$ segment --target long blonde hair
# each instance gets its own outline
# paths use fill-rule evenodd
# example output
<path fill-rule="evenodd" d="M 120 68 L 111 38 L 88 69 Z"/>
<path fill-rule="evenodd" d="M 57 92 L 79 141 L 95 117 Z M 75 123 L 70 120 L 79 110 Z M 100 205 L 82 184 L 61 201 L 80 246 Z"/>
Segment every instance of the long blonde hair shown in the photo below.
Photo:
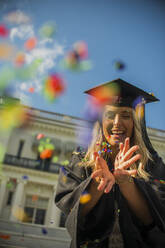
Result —
<path fill-rule="evenodd" d="M 138 153 L 141 154 L 141 158 L 139 162 L 134 163 L 130 168 L 133 169 L 137 169 L 137 177 L 144 178 L 142 179 L 148 180 L 150 175 L 149 174 L 145 169 L 147 163 L 149 159 L 152 160 L 151 155 L 144 143 L 142 136 L 141 125 L 141 119 L 137 118 L 134 110 L 132 109 L 134 125 L 132 138 L 131 139 L 131 145 L 138 145 L 139 147 Z M 104 136 L 103 134 L 101 125 L 99 121 L 96 121 L 94 125 L 93 131 L 92 134 L 92 139 L 84 158 L 82 162 L 79 163 L 79 165 L 87 166 L 91 166 L 94 170 L 95 161 L 94 160 L 93 152 L 97 152 L 102 150 L 102 144 L 104 140 Z M 109 157 L 109 153 L 105 153 L 104 157 L 105 159 Z"/>

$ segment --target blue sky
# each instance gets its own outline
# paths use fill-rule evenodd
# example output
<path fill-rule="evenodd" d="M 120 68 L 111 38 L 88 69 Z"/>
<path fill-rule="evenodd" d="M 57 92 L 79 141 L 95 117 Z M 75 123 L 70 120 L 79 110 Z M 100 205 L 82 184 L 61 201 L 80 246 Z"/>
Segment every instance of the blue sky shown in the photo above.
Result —
<path fill-rule="evenodd" d="M 148 92 L 152 92 L 161 100 L 159 102 L 146 105 L 146 118 L 147 126 L 165 130 L 165 117 L 164 113 L 165 99 L 164 94 L 165 88 L 164 84 L 165 72 L 164 67 L 165 49 L 165 5 L 163 1 L 155 0 L 70 0 L 48 0 L 44 1 L 40 0 L 0 0 L 0 23 L 5 23 L 4 16 L 11 11 L 19 10 L 29 17 L 30 21 L 23 24 L 7 24 L 10 29 L 10 33 L 7 42 L 16 46 L 19 51 L 23 50 L 23 44 L 28 37 L 35 36 L 38 40 L 37 48 L 26 54 L 28 63 L 32 63 L 33 59 L 40 55 L 44 61 L 37 74 L 33 79 L 16 82 L 11 86 L 15 96 L 20 97 L 22 102 L 33 107 L 46 110 L 79 117 L 82 117 L 82 110 L 85 106 L 86 98 L 84 91 L 102 83 L 117 78 L 121 78 L 139 87 Z M 60 67 L 60 62 L 65 55 L 67 51 L 71 49 L 73 44 L 81 39 L 87 43 L 89 52 L 89 58 L 93 66 L 91 70 L 78 72 L 70 71 Z M 64 94 L 53 103 L 48 102 L 42 95 L 42 79 L 51 72 L 58 72 L 63 76 L 67 84 L 67 88 Z M 46 22 L 55 22 L 57 26 L 57 31 L 53 38 L 49 39 L 39 37 L 39 30 Z M 125 64 L 125 70 L 116 70 L 114 63 L 115 59 L 121 61 Z M 30 94 L 27 89 L 31 86 L 35 86 L 35 93 Z M 0 65 L 2 66 L 2 60 Z"/>

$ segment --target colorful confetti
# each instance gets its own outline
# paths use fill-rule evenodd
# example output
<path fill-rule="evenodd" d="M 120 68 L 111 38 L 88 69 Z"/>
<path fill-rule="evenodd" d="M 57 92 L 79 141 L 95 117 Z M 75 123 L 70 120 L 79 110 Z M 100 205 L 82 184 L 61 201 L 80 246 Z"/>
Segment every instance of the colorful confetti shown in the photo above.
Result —
<path fill-rule="evenodd" d="M 33 37 L 29 39 L 25 42 L 24 46 L 27 51 L 30 51 L 36 47 L 37 43 L 37 39 L 34 37 Z"/>
<path fill-rule="evenodd" d="M 14 185 L 13 184 L 11 181 L 7 183 L 6 186 L 8 189 L 12 189 Z"/>
<path fill-rule="evenodd" d="M 28 216 L 25 212 L 23 208 L 16 206 L 14 206 L 12 210 L 12 214 L 17 220 L 25 222 L 29 222 L 31 219 L 32 218 Z"/>
<path fill-rule="evenodd" d="M 9 32 L 5 25 L 4 24 L 0 24 L 0 37 L 5 37 L 6 38 L 7 37 Z"/>
<path fill-rule="evenodd" d="M 86 191 L 84 191 L 80 197 L 80 202 L 81 204 L 85 204 L 91 200 L 91 195 Z"/>
<path fill-rule="evenodd" d="M 64 166 L 67 166 L 69 164 L 69 160 L 65 160 L 60 163 Z"/>
<path fill-rule="evenodd" d="M 31 93 L 34 93 L 34 87 L 30 87 L 28 91 Z"/>
<path fill-rule="evenodd" d="M 49 76 L 45 79 L 44 84 L 43 92 L 46 99 L 50 100 L 48 101 L 53 101 L 62 94 L 63 94 L 66 87 L 63 79 L 60 75 L 56 74 L 53 74 Z"/>
<path fill-rule="evenodd" d="M 53 164 L 54 163 L 57 163 L 59 159 L 59 157 L 58 156 L 54 156 L 52 159 Z"/>
<path fill-rule="evenodd" d="M 47 228 L 42 228 L 42 233 L 45 235 L 49 232 L 45 229 Z"/>
<path fill-rule="evenodd" d="M 55 33 L 56 33 L 56 28 L 57 30 L 56 25 L 57 27 L 56 23 L 47 23 L 45 24 L 40 28 L 39 32 L 41 36 L 41 37 L 52 38 Z"/>
<path fill-rule="evenodd" d="M 28 180 L 30 178 L 26 175 L 23 175 L 22 178 L 24 180 Z"/>
<path fill-rule="evenodd" d="M 88 49 L 87 44 L 83 41 L 78 41 L 80 42 L 76 42 L 73 46 L 73 49 L 67 53 L 67 54 L 64 59 L 61 63 L 61 65 L 65 68 L 67 68 L 71 70 L 78 71 L 86 71 L 92 68 L 92 65 L 90 61 L 85 59 L 89 58 L 88 57 Z"/>
<path fill-rule="evenodd" d="M 6 43 L 0 43 L 0 60 L 12 60 L 12 59 L 14 56 L 15 51 L 14 47 L 10 44 Z"/>
<path fill-rule="evenodd" d="M 40 153 L 40 158 L 43 159 L 51 158 L 53 154 L 53 150 L 49 149 L 46 149 Z"/>
<path fill-rule="evenodd" d="M 39 140 L 45 137 L 45 135 L 41 133 L 39 134 L 38 134 L 36 139 Z"/>
<path fill-rule="evenodd" d="M 24 65 L 25 61 L 25 54 L 21 52 L 19 52 L 16 56 L 16 57 L 14 61 L 15 66 L 20 67 Z"/>
<path fill-rule="evenodd" d="M 24 124 L 27 119 L 27 113 L 26 113 L 24 108 L 20 105 L 16 103 L 6 103 L 4 107 L 2 111 L 1 110 L 0 121 L 0 130 L 7 131 L 13 128 L 18 127 L 19 127 Z"/>
<path fill-rule="evenodd" d="M 32 198 L 33 203 L 34 202 L 38 200 L 38 196 L 37 195 L 33 195 Z"/>
<path fill-rule="evenodd" d="M 123 62 L 119 61 L 115 61 L 114 64 L 115 69 L 118 70 L 124 70 L 125 68 L 125 64 Z"/>
<path fill-rule="evenodd" d="M 0 238 L 6 240 L 8 240 L 12 237 L 9 235 L 0 233 Z"/>

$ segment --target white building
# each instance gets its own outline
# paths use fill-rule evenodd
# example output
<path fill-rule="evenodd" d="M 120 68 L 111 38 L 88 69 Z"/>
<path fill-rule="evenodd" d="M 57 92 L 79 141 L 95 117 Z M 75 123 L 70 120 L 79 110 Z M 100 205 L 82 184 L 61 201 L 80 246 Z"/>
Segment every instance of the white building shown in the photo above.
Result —
<path fill-rule="evenodd" d="M 0 197 L 0 247 L 26 247 L 65 248 L 69 247 L 70 239 L 64 227 L 64 221 L 65 217 L 54 204 L 54 199 L 57 183 L 59 169 L 62 162 L 69 159 L 74 148 L 78 145 L 77 139 L 78 133 L 89 132 L 89 126 L 86 121 L 78 118 L 50 112 L 35 109 L 31 109 L 30 119 L 26 128 L 17 128 L 8 133 L 1 134 L 0 142 L 6 149 L 1 176 Z M 37 148 L 37 141 L 36 136 L 40 133 L 45 135 L 47 139 L 51 140 L 55 146 L 55 154 L 59 158 L 58 163 L 53 163 L 50 159 L 40 160 Z M 165 162 L 165 131 L 156 129 L 148 128 L 148 132 L 153 145 Z M 3 103 L 4 99 L 1 97 L 0 102 Z"/>

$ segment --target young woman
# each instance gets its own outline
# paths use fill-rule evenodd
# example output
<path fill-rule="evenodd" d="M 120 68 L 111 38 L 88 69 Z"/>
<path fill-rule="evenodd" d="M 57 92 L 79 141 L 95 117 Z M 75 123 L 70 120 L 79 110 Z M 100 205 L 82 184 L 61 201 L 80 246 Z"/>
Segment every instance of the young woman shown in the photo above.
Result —
<path fill-rule="evenodd" d="M 120 87 L 120 95 L 114 96 L 114 101 L 111 94 L 111 101 L 107 102 L 107 96 L 102 112 L 94 126 L 92 140 L 88 148 L 87 152 L 74 152 L 70 165 L 60 172 L 59 181 L 55 201 L 57 206 L 67 215 L 66 226 L 72 238 L 71 247 L 74 248 L 96 247 L 103 248 L 127 248 L 131 247 L 138 248 L 152 247 L 157 248 L 164 247 L 165 243 L 165 200 L 164 196 L 165 192 L 164 185 L 159 182 L 165 178 L 165 166 L 153 148 L 148 138 L 143 115 L 139 120 L 136 115 L 135 110 L 132 106 L 133 101 L 139 96 L 143 96 L 146 102 L 158 100 L 134 86 L 131 85 L 120 79 L 108 83 L 108 90 L 111 91 L 111 85 L 115 83 Z M 80 199 L 85 196 L 83 192 L 87 192 L 86 197 L 90 199 L 84 202 Z M 62 180 L 65 173 L 67 180 Z M 87 93 L 93 95 L 90 89 Z"/>

